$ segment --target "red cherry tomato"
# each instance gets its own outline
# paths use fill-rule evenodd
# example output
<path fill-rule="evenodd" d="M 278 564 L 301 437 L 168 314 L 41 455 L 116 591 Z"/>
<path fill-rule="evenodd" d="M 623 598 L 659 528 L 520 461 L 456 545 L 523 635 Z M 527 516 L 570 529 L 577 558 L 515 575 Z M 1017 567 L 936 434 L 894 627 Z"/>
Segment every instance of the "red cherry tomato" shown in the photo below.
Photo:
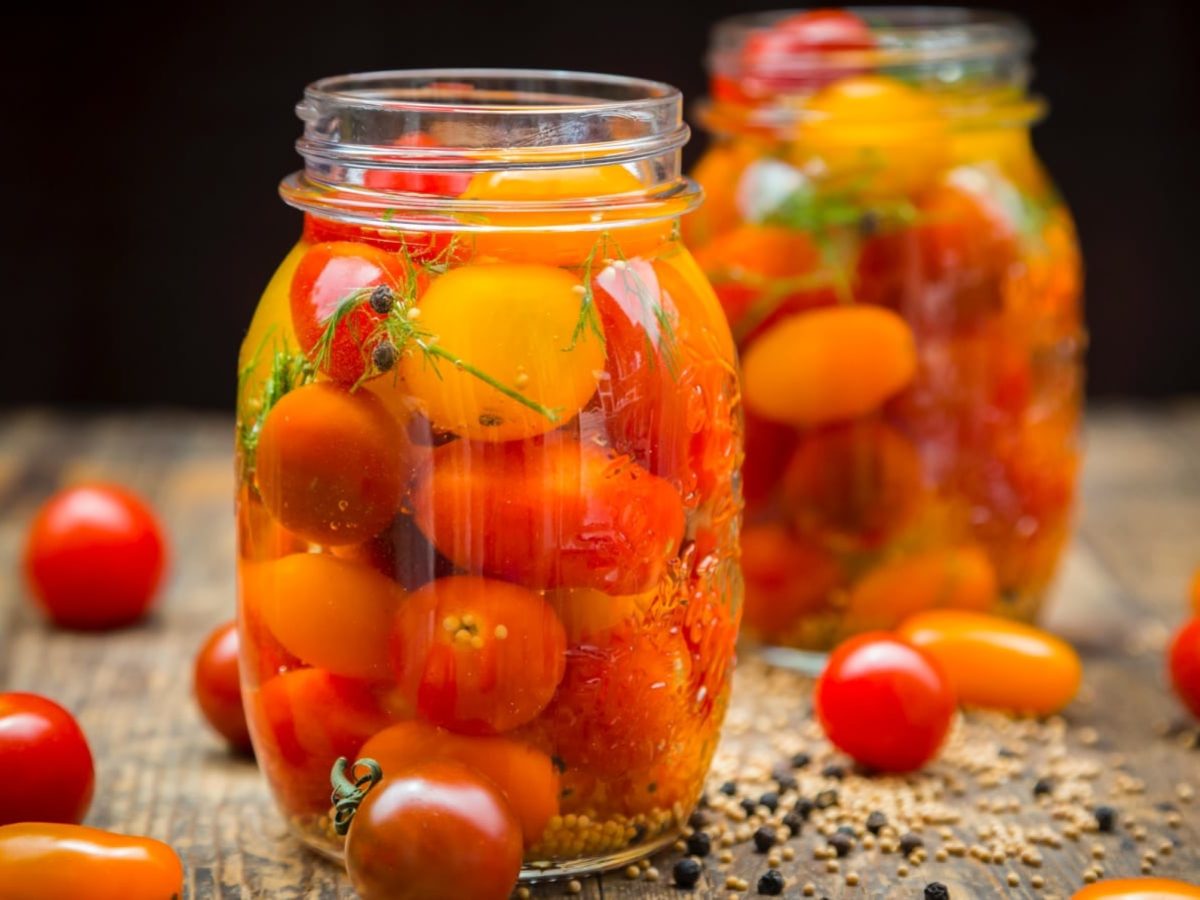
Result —
<path fill-rule="evenodd" d="M 1200 617 L 1189 620 L 1176 634 L 1169 650 L 1169 664 L 1171 677 L 1176 693 L 1185 705 L 1196 717 L 1200 718 Z"/>
<path fill-rule="evenodd" d="M 918 769 L 934 757 L 944 741 L 957 706 L 951 685 L 937 662 L 926 653 L 885 632 L 870 632 L 848 640 L 833 651 L 816 685 L 814 701 L 817 715 L 830 741 L 862 765 L 883 772 L 905 772 Z"/>
<path fill-rule="evenodd" d="M 402 231 L 382 220 L 374 227 L 338 221 L 305 213 L 302 239 L 309 244 L 332 242 L 353 242 L 396 253 L 403 250 L 416 262 L 438 259 L 449 261 L 464 258 L 468 249 L 467 242 L 454 243 L 456 234 L 446 231 Z M 445 217 L 429 216 L 421 219 L 441 223 L 449 221 Z"/>
<path fill-rule="evenodd" d="M 384 772 L 384 780 L 367 794 L 354 816 L 346 842 L 346 867 L 354 887 L 364 900 L 507 900 L 520 871 L 522 858 L 522 833 L 520 824 L 493 783 L 458 762 L 430 762 L 391 778 Z"/>
<path fill-rule="evenodd" d="M 400 606 L 393 631 L 392 652 L 401 690 L 422 714 L 435 723 L 468 734 L 504 733 L 532 719 L 548 704 L 564 672 L 566 640 L 564 630 L 552 607 L 540 595 L 506 582 L 470 576 L 439 578 L 410 595 Z"/>
<path fill-rule="evenodd" d="M 196 657 L 194 669 L 194 695 L 205 718 L 214 729 L 225 738 L 234 749 L 249 753 L 252 749 L 241 695 L 238 656 L 239 643 L 236 622 L 230 621 L 216 628 L 208 637 Z"/>
<path fill-rule="evenodd" d="M 384 285 L 400 296 L 407 277 L 404 262 L 400 256 L 363 243 L 332 242 L 314 245 L 301 260 L 294 273 L 290 289 L 290 303 L 293 326 L 298 340 L 305 353 L 315 360 L 319 351 L 318 346 L 330 320 L 343 303 L 362 290 Z M 368 302 L 360 304 L 340 321 L 321 363 L 321 370 L 342 384 L 355 384 L 371 366 L 371 352 L 382 336 L 379 330 L 384 318 Z"/>
<path fill-rule="evenodd" d="M 76 824 L 84 818 L 91 801 L 94 788 L 94 769 L 92 756 L 84 734 L 70 713 L 54 702 L 33 693 L 0 693 L 0 825 L 28 821 Z"/>
<path fill-rule="evenodd" d="M 860 70 L 821 64 L 821 54 L 873 49 L 875 40 L 868 26 L 853 13 L 838 9 L 818 9 L 804 12 L 783 19 L 767 30 L 752 34 L 743 47 L 741 57 L 744 91 L 753 96 L 778 91 L 812 88 Z"/>
<path fill-rule="evenodd" d="M 371 169 L 364 172 L 363 185 L 371 190 L 430 194 L 447 197 L 457 197 L 465 191 L 473 176 L 472 172 L 450 172 L 428 171 L 422 172 L 381 169 Z M 400 137 L 391 142 L 396 147 L 435 148 L 441 146 L 437 140 L 421 132 L 415 132 Z M 396 162 L 407 161 L 419 165 L 446 158 L 429 154 L 430 155 L 402 156 L 398 155 L 392 158 Z M 466 157 L 454 157 L 466 162 Z"/>
<path fill-rule="evenodd" d="M 28 534 L 24 559 L 26 577 L 36 599 L 55 624 L 69 628 L 101 630 L 127 625 L 141 618 L 149 610 L 163 575 L 166 553 L 164 536 L 155 515 L 143 500 L 121 487 L 94 483 L 67 489 L 52 496 L 38 512 Z"/>

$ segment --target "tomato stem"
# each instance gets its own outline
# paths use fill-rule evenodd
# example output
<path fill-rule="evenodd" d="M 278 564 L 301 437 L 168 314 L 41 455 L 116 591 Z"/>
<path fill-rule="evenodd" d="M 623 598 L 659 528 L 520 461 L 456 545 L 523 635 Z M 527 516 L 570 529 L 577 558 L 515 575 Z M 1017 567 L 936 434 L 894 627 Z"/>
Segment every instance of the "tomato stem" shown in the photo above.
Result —
<path fill-rule="evenodd" d="M 382 769 L 374 759 L 367 758 L 359 759 L 351 767 L 347 758 L 339 757 L 332 767 L 330 779 L 333 789 L 330 801 L 334 807 L 333 825 L 337 835 L 345 835 L 348 831 L 359 806 L 368 793 L 382 779 Z M 367 770 L 363 775 L 357 775 L 359 767 Z M 349 765 L 349 777 L 346 776 Z"/>

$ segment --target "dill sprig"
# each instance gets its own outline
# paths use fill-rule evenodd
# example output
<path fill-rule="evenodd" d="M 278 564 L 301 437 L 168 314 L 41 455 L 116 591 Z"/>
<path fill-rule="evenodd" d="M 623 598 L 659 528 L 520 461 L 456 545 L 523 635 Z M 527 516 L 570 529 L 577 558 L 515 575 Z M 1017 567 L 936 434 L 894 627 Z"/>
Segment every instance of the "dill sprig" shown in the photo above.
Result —
<path fill-rule="evenodd" d="M 282 338 L 271 354 L 269 370 L 260 385 L 256 396 L 250 399 L 245 396 L 247 386 L 262 362 L 262 355 L 268 344 L 275 336 L 273 327 L 264 336 L 251 359 L 239 373 L 237 390 L 240 406 L 237 429 L 244 471 L 248 474 L 254 470 L 255 454 L 264 421 L 271 410 L 290 391 L 313 380 L 316 368 L 304 354 L 291 348 L 286 338 Z"/>

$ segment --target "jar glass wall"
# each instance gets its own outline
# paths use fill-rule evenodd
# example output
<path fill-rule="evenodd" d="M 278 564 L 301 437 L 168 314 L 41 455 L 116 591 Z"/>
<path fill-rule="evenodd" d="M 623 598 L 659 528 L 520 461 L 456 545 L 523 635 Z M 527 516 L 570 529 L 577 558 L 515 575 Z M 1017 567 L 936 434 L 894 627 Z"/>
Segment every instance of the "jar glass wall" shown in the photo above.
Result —
<path fill-rule="evenodd" d="M 305 171 L 283 181 L 282 196 L 305 214 L 303 237 L 267 286 L 242 348 L 238 400 L 240 633 L 246 706 L 258 759 L 291 826 L 309 845 L 336 856 L 342 845 L 330 827 L 329 772 L 338 756 L 376 758 L 386 774 L 434 758 L 461 761 L 497 784 L 523 828 L 527 878 L 620 865 L 673 838 L 698 797 L 725 710 L 742 593 L 735 552 L 739 520 L 740 402 L 731 335 L 715 295 L 679 239 L 679 218 L 700 200 L 694 184 L 679 174 L 679 149 L 687 137 L 677 91 L 661 84 L 601 76 L 512 71 L 454 70 L 346 76 L 315 83 L 299 105 Z"/>
<path fill-rule="evenodd" d="M 823 650 L 855 631 L 892 627 L 907 614 L 937 606 L 990 610 L 1026 619 L 1036 614 L 1067 536 L 1078 468 L 1077 428 L 1081 405 L 1083 331 L 1080 308 L 1080 264 L 1071 217 L 1032 150 L 1029 133 L 1044 105 L 1027 94 L 1029 35 L 1015 19 L 965 10 L 921 8 L 760 14 L 725 20 L 714 29 L 711 55 L 712 97 L 698 111 L 713 140 L 693 173 L 708 195 L 704 209 L 684 223 L 684 236 L 716 288 L 741 352 L 746 420 L 745 631 L 768 644 Z"/>

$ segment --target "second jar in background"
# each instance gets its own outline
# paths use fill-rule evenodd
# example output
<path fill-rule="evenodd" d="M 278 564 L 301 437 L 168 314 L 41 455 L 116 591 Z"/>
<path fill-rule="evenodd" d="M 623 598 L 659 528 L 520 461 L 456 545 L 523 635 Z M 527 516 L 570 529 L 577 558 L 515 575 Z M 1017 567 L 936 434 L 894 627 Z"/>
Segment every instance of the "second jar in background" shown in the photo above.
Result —
<path fill-rule="evenodd" d="M 684 235 L 717 290 L 741 352 L 746 416 L 745 525 L 742 538 L 747 634 L 768 643 L 821 650 L 853 632 L 894 626 L 908 614 L 931 607 L 962 607 L 1032 618 L 1053 575 L 1068 529 L 1078 467 L 1077 428 L 1081 402 L 1080 266 L 1072 220 L 1030 147 L 1029 130 L 1043 106 L 1027 95 L 1029 36 L 1016 20 L 961 10 L 895 9 L 765 14 L 732 18 L 716 26 L 711 54 L 712 98 L 700 112 L 713 144 L 693 172 L 709 197 L 704 209 L 684 222 Z"/>

